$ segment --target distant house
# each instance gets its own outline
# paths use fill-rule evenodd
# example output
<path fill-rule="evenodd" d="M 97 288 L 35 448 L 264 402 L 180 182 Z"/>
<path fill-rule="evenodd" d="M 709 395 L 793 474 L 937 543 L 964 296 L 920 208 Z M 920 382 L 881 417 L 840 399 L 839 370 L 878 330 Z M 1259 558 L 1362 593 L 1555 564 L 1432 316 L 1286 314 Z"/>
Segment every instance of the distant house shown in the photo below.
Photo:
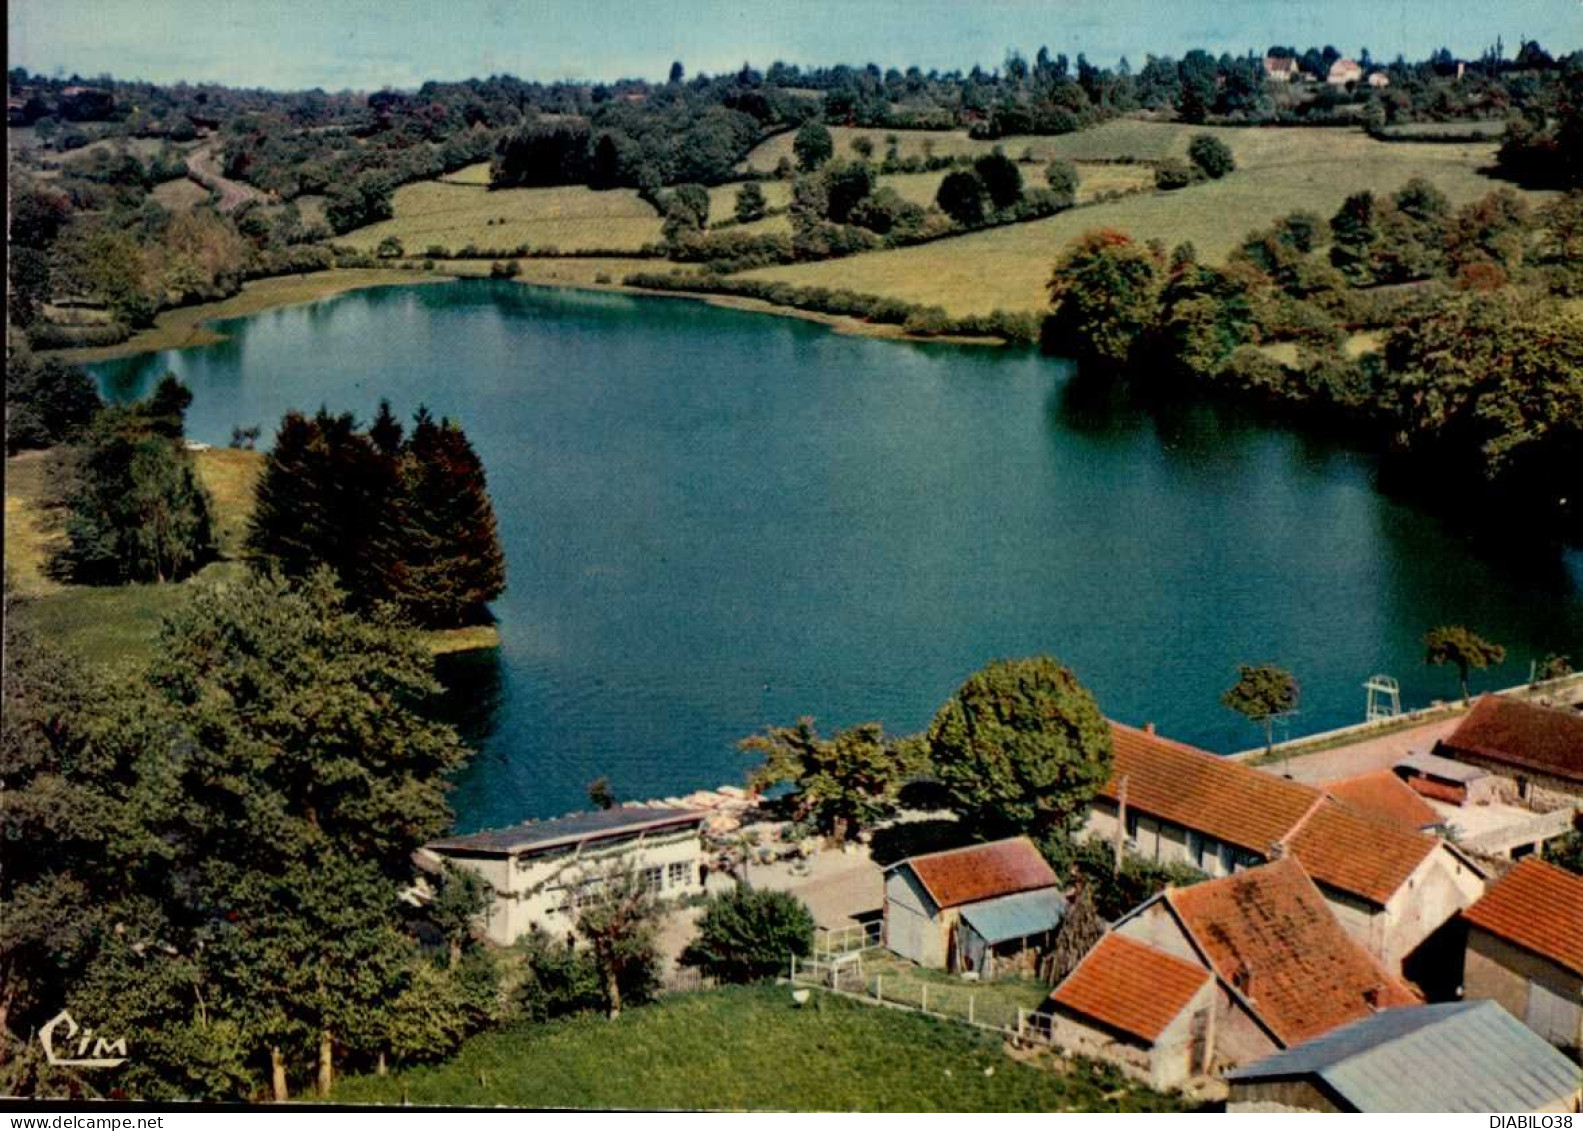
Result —
<path fill-rule="evenodd" d="M 430 842 L 419 853 L 419 863 L 434 868 L 447 861 L 481 875 L 496 893 L 487 924 L 488 938 L 507 946 L 536 927 L 556 935 L 572 931 L 579 905 L 597 886 L 596 872 L 613 861 L 622 861 L 637 870 L 646 886 L 664 899 L 702 892 L 702 824 L 710 815 L 707 811 L 621 806 L 607 810 L 583 813 Z"/>
<path fill-rule="evenodd" d="M 1529 703 L 1509 697 L 1482 695 L 1454 732 L 1436 744 L 1435 754 L 1495 773 L 1508 780 L 1515 796 L 1537 808 L 1567 808 L 1583 802 L 1583 714 Z"/>
<path fill-rule="evenodd" d="M 1583 1045 L 1583 878 L 1532 858 L 1520 861 L 1479 900 L 1462 914 L 1467 926 L 1464 988 L 1467 998 L 1491 998 L 1549 1042 L 1576 1054 Z"/>
<path fill-rule="evenodd" d="M 1111 777 L 1088 806 L 1086 835 L 1113 843 L 1153 861 L 1188 863 L 1213 877 L 1229 875 L 1286 853 L 1298 857 L 1346 930 L 1394 972 L 1428 957 L 1420 949 L 1484 890 L 1484 870 L 1442 840 L 1381 819 L 1315 787 L 1270 774 L 1143 730 L 1112 722 L 1113 762 Z"/>
<path fill-rule="evenodd" d="M 1579 1068 L 1490 1001 L 1467 1001 L 1389 1010 L 1360 1020 L 1228 1074 L 1228 1112 L 1318 1111 L 1325 1112 L 1561 1113 L 1578 1110 Z"/>
<path fill-rule="evenodd" d="M 1322 787 L 1325 793 L 1365 815 L 1385 823 L 1394 824 L 1414 832 L 1430 831 L 1441 825 L 1443 820 L 1439 813 L 1397 775 L 1387 769 L 1326 783 Z"/>
<path fill-rule="evenodd" d="M 1287 56 L 1273 56 L 1267 55 L 1263 61 L 1264 74 L 1267 81 L 1286 83 L 1292 81 L 1298 74 L 1297 59 Z"/>
<path fill-rule="evenodd" d="M 1385 88 L 1389 86 L 1391 81 L 1388 75 L 1382 71 L 1375 71 L 1367 76 L 1367 81 L 1369 86 L 1375 88 Z"/>
<path fill-rule="evenodd" d="M 908 858 L 886 869 L 883 940 L 888 949 L 923 966 L 976 973 L 985 978 L 1030 964 L 1060 921 L 1066 907 L 1057 876 L 1028 837 L 1016 838 Z"/>
<path fill-rule="evenodd" d="M 1419 1003 L 1420 999 L 1347 934 L 1297 859 L 1290 856 L 1231 876 L 1161 893 L 1130 912 L 1054 991 L 1049 1002 L 1056 1045 L 1106 1060 L 1156 1087 L 1168 1087 L 1287 1048 L 1382 1009 Z"/>
<path fill-rule="evenodd" d="M 1331 66 L 1326 77 L 1327 84 L 1338 86 L 1343 86 L 1356 83 L 1363 79 L 1363 68 L 1355 61 L 1348 58 L 1337 59 Z"/>

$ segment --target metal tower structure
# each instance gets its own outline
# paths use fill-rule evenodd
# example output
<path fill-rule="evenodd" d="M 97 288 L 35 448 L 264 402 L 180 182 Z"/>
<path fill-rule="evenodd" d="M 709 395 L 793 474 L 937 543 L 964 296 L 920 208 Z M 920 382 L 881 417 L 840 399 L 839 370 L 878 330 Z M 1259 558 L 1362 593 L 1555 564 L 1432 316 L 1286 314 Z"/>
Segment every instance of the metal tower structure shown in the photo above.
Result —
<path fill-rule="evenodd" d="M 1380 673 L 1370 677 L 1363 685 L 1367 693 L 1366 722 L 1392 718 L 1401 715 L 1399 684 L 1395 678 Z"/>

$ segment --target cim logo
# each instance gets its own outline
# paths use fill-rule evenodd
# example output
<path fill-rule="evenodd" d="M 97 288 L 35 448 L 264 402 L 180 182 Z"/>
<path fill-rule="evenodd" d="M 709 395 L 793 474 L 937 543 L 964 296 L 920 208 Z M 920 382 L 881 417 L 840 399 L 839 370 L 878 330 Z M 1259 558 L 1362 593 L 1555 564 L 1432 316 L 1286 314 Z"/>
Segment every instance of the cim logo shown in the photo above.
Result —
<path fill-rule="evenodd" d="M 96 1036 L 93 1029 L 82 1029 L 67 1011 L 63 1011 L 40 1027 L 39 1038 L 49 1064 L 57 1066 L 87 1068 L 113 1068 L 125 1063 L 128 1058 L 125 1038 L 111 1042 Z M 66 1047 L 57 1052 L 56 1043 L 58 1038 Z M 71 1043 L 76 1039 L 75 1056 L 71 1055 Z"/>

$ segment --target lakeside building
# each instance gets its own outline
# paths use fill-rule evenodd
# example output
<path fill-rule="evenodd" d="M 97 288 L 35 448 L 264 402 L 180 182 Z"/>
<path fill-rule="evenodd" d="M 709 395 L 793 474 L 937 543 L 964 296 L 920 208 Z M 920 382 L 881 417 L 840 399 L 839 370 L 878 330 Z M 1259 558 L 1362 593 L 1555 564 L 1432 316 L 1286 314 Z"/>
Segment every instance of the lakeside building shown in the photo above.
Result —
<path fill-rule="evenodd" d="M 702 893 L 702 825 L 712 815 L 707 811 L 620 806 L 607 810 L 583 813 L 430 842 L 419 851 L 419 863 L 433 869 L 447 861 L 481 875 L 495 892 L 485 929 L 488 939 L 506 946 L 536 928 L 562 936 L 573 930 L 579 903 L 597 887 L 599 870 L 616 864 L 635 868 L 648 888 L 664 899 Z"/>
<path fill-rule="evenodd" d="M 890 866 L 885 873 L 885 896 L 882 940 L 889 950 L 921 965 L 989 978 L 1016 968 L 1029 972 L 1064 914 L 1066 905 L 1055 873 L 1029 838 L 1015 838 L 911 857 Z"/>
<path fill-rule="evenodd" d="M 1287 857 L 1228 877 L 1161 892 L 1124 916 L 1051 994 L 1052 1040 L 1062 1048 L 1106 1060 L 1157 1088 L 1171 1088 L 1284 1049 L 1382 1009 L 1420 1003 L 1413 991 L 1348 935 L 1296 857 Z"/>
<path fill-rule="evenodd" d="M 1467 934 L 1463 981 L 1467 998 L 1490 998 L 1544 1039 L 1576 1056 L 1583 1047 L 1583 878 L 1538 860 L 1522 859 L 1479 900 L 1463 913 Z"/>
<path fill-rule="evenodd" d="M 1226 1110 L 1235 1113 L 1299 1111 L 1334 1112 L 1493 1112 L 1561 1113 L 1578 1111 L 1580 1075 L 1576 1065 L 1490 1001 L 1465 1001 L 1383 1011 L 1227 1074 L 1230 1090 Z"/>
<path fill-rule="evenodd" d="M 1483 695 L 1453 732 L 1436 744 L 1434 754 L 1496 774 L 1505 781 L 1505 795 L 1528 804 L 1538 810 L 1573 808 L 1583 805 L 1583 713 L 1534 704 L 1506 696 Z"/>
<path fill-rule="evenodd" d="M 1089 805 L 1085 834 L 1152 861 L 1184 863 L 1215 877 L 1233 874 L 1285 854 L 1297 857 L 1346 931 L 1390 969 L 1424 985 L 1434 997 L 1455 987 L 1443 985 L 1462 945 L 1452 920 L 1484 892 L 1486 870 L 1442 839 L 1375 817 L 1314 786 L 1278 777 L 1143 730 L 1112 722 L 1114 761 L 1110 778 Z"/>

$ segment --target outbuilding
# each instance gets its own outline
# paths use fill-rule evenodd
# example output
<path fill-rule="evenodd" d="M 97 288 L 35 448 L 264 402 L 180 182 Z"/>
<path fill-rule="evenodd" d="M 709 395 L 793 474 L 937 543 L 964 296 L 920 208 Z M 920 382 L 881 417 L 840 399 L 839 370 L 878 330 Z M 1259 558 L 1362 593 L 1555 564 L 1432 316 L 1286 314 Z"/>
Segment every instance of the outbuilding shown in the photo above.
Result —
<path fill-rule="evenodd" d="M 1016 838 L 908 858 L 891 866 L 885 873 L 884 942 L 891 951 L 920 965 L 988 977 L 1031 965 L 1064 913 L 1065 904 L 1056 875 L 1030 839 Z"/>

